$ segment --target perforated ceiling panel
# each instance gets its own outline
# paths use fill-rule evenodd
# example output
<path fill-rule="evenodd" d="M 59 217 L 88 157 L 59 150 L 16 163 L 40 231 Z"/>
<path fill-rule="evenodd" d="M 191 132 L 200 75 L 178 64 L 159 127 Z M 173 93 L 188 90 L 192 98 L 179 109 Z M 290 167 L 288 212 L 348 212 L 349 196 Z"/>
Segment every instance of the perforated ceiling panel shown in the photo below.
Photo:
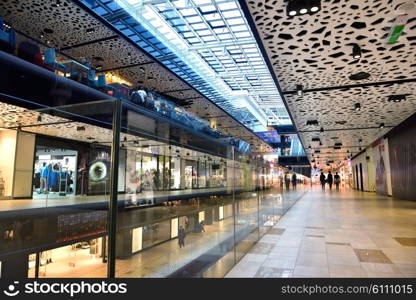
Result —
<path fill-rule="evenodd" d="M 86 57 L 96 65 L 101 65 L 103 70 L 111 69 L 131 65 L 152 62 L 154 61 L 152 60 L 142 53 L 138 52 L 136 48 L 118 37 L 109 40 L 99 41 L 95 43 L 73 48 L 66 49 L 65 53 L 77 59 L 82 57 Z"/>
<path fill-rule="evenodd" d="M 84 11 L 66 0 L 59 1 L 60 5 L 56 6 L 57 0 L 30 0 L 20 1 L 4 0 L 0 2 L 0 12 L 2 17 L 15 28 L 25 33 L 29 33 L 32 37 L 46 41 L 50 41 L 51 45 L 58 47 L 65 47 L 111 36 L 113 33 L 108 30 Z M 93 28 L 93 33 L 87 33 Z"/>
<path fill-rule="evenodd" d="M 278 77 L 283 90 L 293 90 L 297 84 L 303 84 L 305 88 L 346 85 L 353 83 L 349 80 L 348 76 L 362 71 L 370 73 L 371 78 L 359 82 L 382 81 L 407 78 L 416 76 L 416 62 L 415 58 L 416 46 L 416 16 L 411 17 L 398 43 L 390 46 L 385 43 L 391 25 L 397 14 L 394 9 L 399 4 L 405 1 L 379 0 L 341 0 L 322 1 L 322 10 L 313 16 L 306 15 L 290 18 L 286 17 L 286 0 L 257 0 L 248 2 L 252 15 Z M 359 61 L 352 58 L 352 43 L 357 43 L 362 49 L 362 57 Z"/>
<path fill-rule="evenodd" d="M 398 15 L 395 9 L 404 0 L 322 0 L 322 10 L 313 15 L 304 15 L 291 18 L 286 15 L 287 0 L 242 0 L 247 6 L 283 91 L 294 91 L 299 83 L 305 89 L 322 89 L 316 92 L 305 92 L 303 96 L 299 96 L 294 93 L 286 93 L 285 98 L 310 158 L 313 151 L 321 149 L 338 158 L 357 153 L 360 147 L 364 147 L 387 132 L 393 126 L 397 125 L 416 111 L 415 83 L 412 82 L 346 89 L 341 87 L 348 85 L 414 79 L 416 75 L 416 15 L 410 15 L 404 31 L 396 44 L 387 45 L 386 40 L 393 21 Z M 398 103 L 387 102 L 387 96 L 395 94 L 408 94 L 406 101 Z M 361 59 L 353 59 L 351 46 L 355 43 L 360 46 L 362 53 Z M 349 76 L 361 72 L 370 73 L 370 78 L 356 81 L 350 80 Z M 333 150 L 335 138 L 344 145 L 341 150 Z M 307 120 L 318 120 L 319 126 L 306 126 Z M 322 145 L 311 143 L 311 137 L 320 137 Z M 320 127 L 327 129 L 341 129 L 343 130 L 319 132 Z M 354 103 L 360 103 L 361 111 L 355 112 Z M 378 129 L 379 123 L 384 123 L 389 128 Z M 357 128 L 377 127 L 374 129 L 356 129 Z M 335 89 L 325 90 L 329 87 L 340 87 Z M 302 132 L 316 130 L 318 132 Z"/>

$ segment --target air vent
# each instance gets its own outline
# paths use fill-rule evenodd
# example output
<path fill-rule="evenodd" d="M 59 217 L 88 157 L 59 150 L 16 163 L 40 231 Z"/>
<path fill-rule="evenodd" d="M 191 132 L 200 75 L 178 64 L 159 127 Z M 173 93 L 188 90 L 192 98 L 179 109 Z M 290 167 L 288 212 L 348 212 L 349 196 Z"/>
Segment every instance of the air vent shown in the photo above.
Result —
<path fill-rule="evenodd" d="M 404 95 L 392 95 L 388 96 L 388 102 L 398 102 L 405 101 L 406 99 L 406 95 L 402 94 Z"/>
<path fill-rule="evenodd" d="M 336 121 L 335 124 L 342 125 L 346 124 L 348 122 L 344 121 Z"/>
<path fill-rule="evenodd" d="M 338 150 L 342 148 L 339 146 L 334 146 L 333 148 L 334 150 Z"/>
<path fill-rule="evenodd" d="M 320 138 L 318 137 L 314 137 L 313 139 L 312 137 L 312 142 L 320 142 Z"/>
<path fill-rule="evenodd" d="M 306 125 L 319 125 L 319 124 L 318 120 L 308 120 L 306 123 Z"/>
<path fill-rule="evenodd" d="M 364 72 L 360 72 L 349 76 L 349 79 L 352 80 L 361 80 L 368 79 L 371 75 L 368 73 Z"/>
<path fill-rule="evenodd" d="M 340 142 L 338 142 L 333 145 L 335 146 L 342 146 L 342 143 Z"/>

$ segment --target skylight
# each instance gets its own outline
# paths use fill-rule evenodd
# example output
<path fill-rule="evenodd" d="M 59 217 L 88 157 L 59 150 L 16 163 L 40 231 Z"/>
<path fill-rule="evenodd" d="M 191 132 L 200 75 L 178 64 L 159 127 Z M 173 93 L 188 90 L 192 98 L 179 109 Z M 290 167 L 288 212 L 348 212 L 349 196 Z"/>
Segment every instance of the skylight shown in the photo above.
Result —
<path fill-rule="evenodd" d="M 207 83 L 203 86 L 193 86 L 202 92 L 212 90 L 210 99 L 215 102 L 215 95 L 220 95 L 227 100 L 227 106 L 236 109 L 247 109 L 263 126 L 267 126 L 267 117 L 275 114 L 269 108 L 279 108 L 279 116 L 282 124 L 290 124 L 291 122 L 287 112 L 284 108 L 283 102 L 254 37 L 239 5 L 237 0 L 174 0 L 170 1 L 132 0 L 114 0 L 118 5 L 131 15 L 138 23 L 155 37 L 168 49 L 179 58 L 194 72 Z M 162 60 L 168 67 L 175 71 L 175 66 L 168 60 Z"/>

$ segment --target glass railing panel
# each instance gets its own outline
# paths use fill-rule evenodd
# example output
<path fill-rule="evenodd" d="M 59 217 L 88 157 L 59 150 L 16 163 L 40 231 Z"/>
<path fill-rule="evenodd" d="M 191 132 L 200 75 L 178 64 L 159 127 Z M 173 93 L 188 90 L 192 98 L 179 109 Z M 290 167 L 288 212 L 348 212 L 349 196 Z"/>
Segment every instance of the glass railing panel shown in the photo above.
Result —
<path fill-rule="evenodd" d="M 0 181 L 4 188 L 0 196 L 0 248 L 1 278 L 52 277 L 107 277 L 107 223 L 112 142 L 113 136 L 111 120 L 112 116 L 113 101 L 104 101 L 57 107 L 45 107 L 18 98 L 2 96 L 0 104 L 2 113 L 0 117 L 0 147 L 2 148 L 0 160 Z"/>

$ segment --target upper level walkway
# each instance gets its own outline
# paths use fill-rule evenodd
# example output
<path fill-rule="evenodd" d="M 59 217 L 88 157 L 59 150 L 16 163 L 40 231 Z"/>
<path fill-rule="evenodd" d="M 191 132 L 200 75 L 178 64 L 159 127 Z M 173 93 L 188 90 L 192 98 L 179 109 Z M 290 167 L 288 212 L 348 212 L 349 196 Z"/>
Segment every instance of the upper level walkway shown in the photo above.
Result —
<path fill-rule="evenodd" d="M 405 201 L 382 196 L 372 193 L 360 192 L 349 189 L 326 191 L 314 187 L 306 193 L 260 241 L 251 250 L 228 274 L 227 277 L 416 277 L 416 202 Z"/>

